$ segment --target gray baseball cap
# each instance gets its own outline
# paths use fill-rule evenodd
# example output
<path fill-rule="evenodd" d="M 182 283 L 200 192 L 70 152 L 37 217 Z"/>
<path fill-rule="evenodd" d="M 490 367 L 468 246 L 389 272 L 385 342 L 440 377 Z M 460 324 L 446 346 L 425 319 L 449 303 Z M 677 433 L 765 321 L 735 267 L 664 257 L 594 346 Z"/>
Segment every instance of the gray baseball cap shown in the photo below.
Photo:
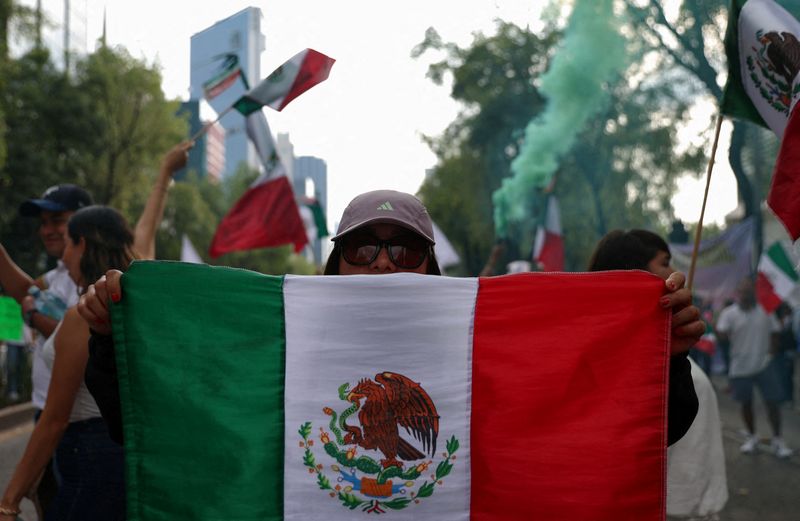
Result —
<path fill-rule="evenodd" d="M 365 226 L 382 223 L 394 224 L 415 232 L 434 244 L 434 236 L 432 222 L 426 208 L 419 199 L 409 194 L 391 190 L 376 190 L 359 195 L 350 202 L 343 214 L 336 234 L 331 240 L 335 241 L 350 232 Z"/>

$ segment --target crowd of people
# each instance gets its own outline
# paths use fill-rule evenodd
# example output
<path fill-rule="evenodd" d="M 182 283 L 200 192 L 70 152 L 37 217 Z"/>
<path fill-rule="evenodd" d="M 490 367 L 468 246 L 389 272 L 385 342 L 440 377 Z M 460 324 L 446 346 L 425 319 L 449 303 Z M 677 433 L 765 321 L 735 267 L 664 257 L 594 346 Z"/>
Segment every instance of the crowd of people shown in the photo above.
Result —
<path fill-rule="evenodd" d="M 74 185 L 58 185 L 20 206 L 21 215 L 39 219 L 38 234 L 48 255 L 59 260 L 56 267 L 36 279 L 21 271 L 0 244 L 0 287 L 21 303 L 26 325 L 36 334 L 33 344 L 33 405 L 37 410 L 35 427 L 26 449 L 0 500 L 0 521 L 15 519 L 24 496 L 35 500 L 42 520 L 112 520 L 125 518 L 123 434 L 109 304 L 124 298 L 119 278 L 134 259 L 155 259 L 155 233 L 163 214 L 167 186 L 173 173 L 184 166 L 191 143 L 182 143 L 167 153 L 142 215 L 133 231 L 115 209 L 94 204 L 88 192 Z M 613 231 L 599 242 L 590 262 L 589 271 L 637 269 L 648 271 L 665 280 L 661 306 L 672 311 L 672 337 L 669 370 L 667 425 L 668 459 L 668 514 L 711 519 L 726 504 L 727 492 L 719 415 L 715 392 L 707 374 L 688 355 L 707 329 L 688 289 L 684 288 L 685 277 L 671 268 L 669 247 L 659 236 L 643 230 Z M 328 275 L 414 273 L 439 276 L 432 222 L 423 204 L 412 195 L 381 189 L 356 196 L 343 213 L 324 272 Z M 794 390 L 786 389 L 788 360 L 796 352 L 790 311 L 768 317 L 756 304 L 752 282 L 742 283 L 736 303 L 722 311 L 711 326 L 719 341 L 730 343 L 729 381 L 735 399 L 742 404 L 742 416 L 749 435 L 741 450 L 750 453 L 759 446 L 752 406 L 753 387 L 758 387 L 767 404 L 772 431 L 771 448 L 781 458 L 792 454 L 781 436 L 779 403 L 791 397 Z M 388 200 L 394 210 L 391 214 L 378 210 Z M 45 298 L 56 304 L 57 313 L 43 306 Z"/>

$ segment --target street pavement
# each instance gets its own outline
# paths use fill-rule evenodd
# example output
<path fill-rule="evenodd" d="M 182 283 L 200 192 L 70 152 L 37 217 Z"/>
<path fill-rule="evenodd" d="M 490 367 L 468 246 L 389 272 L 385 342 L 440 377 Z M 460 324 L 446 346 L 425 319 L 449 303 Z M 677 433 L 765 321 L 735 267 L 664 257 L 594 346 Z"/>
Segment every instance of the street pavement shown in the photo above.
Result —
<path fill-rule="evenodd" d="M 784 424 L 784 437 L 788 445 L 797 450 L 789 459 L 779 459 L 769 451 L 770 432 L 766 419 L 766 413 L 760 401 L 756 399 L 756 413 L 757 431 L 763 439 L 758 451 L 753 454 L 741 454 L 738 448 L 744 439 L 738 406 L 726 391 L 727 383 L 724 377 L 715 376 L 712 380 L 717 389 L 722 425 L 730 499 L 720 515 L 720 521 L 800 521 L 800 409 L 787 406 L 782 409 Z M 0 432 L 0 487 L 5 487 L 24 449 L 32 429 L 32 423 L 26 422 Z M 37 519 L 31 504 L 24 500 L 22 520 L 33 521 Z"/>
<path fill-rule="evenodd" d="M 0 488 L 1 495 L 12 475 L 16 465 L 23 453 L 33 427 L 32 417 L 30 420 L 12 427 L 0 432 Z M 22 512 L 21 519 L 28 521 L 35 521 L 37 518 L 33 505 L 29 501 L 24 500 L 21 506 Z"/>
<path fill-rule="evenodd" d="M 729 495 L 728 503 L 720 515 L 720 521 L 800 521 L 800 410 L 787 404 L 782 407 L 783 436 L 788 446 L 796 451 L 789 459 L 779 459 L 771 453 L 769 446 L 771 434 L 763 404 L 756 397 L 755 404 L 756 432 L 762 439 L 759 450 L 752 454 L 741 454 L 739 447 L 744 440 L 743 424 L 739 407 L 727 391 L 727 382 L 724 377 L 715 376 L 712 380 L 716 388 L 721 416 Z"/>

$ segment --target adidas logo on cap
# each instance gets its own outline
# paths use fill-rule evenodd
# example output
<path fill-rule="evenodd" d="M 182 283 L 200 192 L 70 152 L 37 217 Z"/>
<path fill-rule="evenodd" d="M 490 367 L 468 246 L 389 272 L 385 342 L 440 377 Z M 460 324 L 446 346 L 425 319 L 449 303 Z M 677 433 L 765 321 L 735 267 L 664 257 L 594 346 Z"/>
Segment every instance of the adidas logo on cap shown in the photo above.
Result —
<path fill-rule="evenodd" d="M 391 204 L 391 203 L 387 201 L 376 208 L 376 210 L 393 211 L 394 211 L 394 209 Z"/>

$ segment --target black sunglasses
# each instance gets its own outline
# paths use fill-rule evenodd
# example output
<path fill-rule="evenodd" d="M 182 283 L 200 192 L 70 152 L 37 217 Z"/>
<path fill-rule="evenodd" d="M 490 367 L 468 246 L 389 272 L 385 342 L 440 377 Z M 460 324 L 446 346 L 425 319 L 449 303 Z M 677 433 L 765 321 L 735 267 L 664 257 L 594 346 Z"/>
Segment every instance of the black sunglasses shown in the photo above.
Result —
<path fill-rule="evenodd" d="M 419 267 L 428 256 L 430 249 L 430 244 L 423 238 L 411 235 L 402 235 L 385 240 L 381 240 L 371 234 L 354 234 L 340 238 L 341 253 L 345 261 L 352 265 L 363 266 L 371 264 L 378 256 L 381 248 L 386 248 L 390 260 L 397 266 L 404 269 L 414 269 Z"/>

